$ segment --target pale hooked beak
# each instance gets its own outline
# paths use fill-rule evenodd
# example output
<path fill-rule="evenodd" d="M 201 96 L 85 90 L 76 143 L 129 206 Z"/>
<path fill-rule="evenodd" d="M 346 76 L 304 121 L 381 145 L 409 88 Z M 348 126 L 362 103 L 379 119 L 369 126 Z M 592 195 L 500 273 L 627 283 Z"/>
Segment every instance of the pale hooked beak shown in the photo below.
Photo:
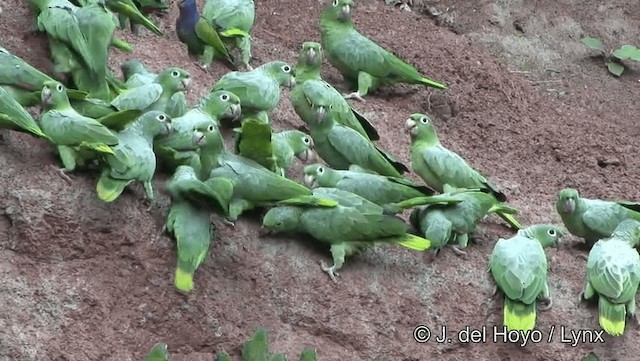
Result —
<path fill-rule="evenodd" d="M 326 107 L 322 106 L 318 107 L 317 108 L 315 114 L 316 121 L 319 123 L 323 122 L 325 119 L 327 115 Z"/>
<path fill-rule="evenodd" d="M 307 63 L 311 64 L 312 63 L 314 62 L 316 54 L 316 51 L 312 48 L 310 48 L 307 53 Z"/>
<path fill-rule="evenodd" d="M 350 17 L 350 7 L 349 5 L 345 5 L 341 8 L 338 19 L 339 18 L 341 20 L 348 20 Z"/>
<path fill-rule="evenodd" d="M 317 186 L 316 178 L 314 175 L 308 174 L 304 176 L 304 184 L 309 188 L 313 188 Z"/>
<path fill-rule="evenodd" d="M 181 80 L 181 86 L 182 90 L 188 90 L 191 84 L 191 79 L 189 78 L 185 78 Z"/>
<path fill-rule="evenodd" d="M 198 146 L 202 145 L 205 138 L 205 136 L 202 132 L 196 131 L 195 131 L 192 138 L 195 145 Z"/>
<path fill-rule="evenodd" d="M 170 134 L 172 130 L 172 126 L 171 123 L 167 122 L 165 122 L 164 126 L 164 130 L 163 134 L 166 135 Z"/>
<path fill-rule="evenodd" d="M 238 120 L 241 116 L 241 105 L 239 104 L 233 104 L 231 107 L 231 112 L 230 116 L 232 117 L 232 121 Z"/>
<path fill-rule="evenodd" d="M 41 92 L 41 102 L 44 104 L 51 104 L 52 92 L 48 87 L 43 87 L 42 91 Z"/>
<path fill-rule="evenodd" d="M 406 120 L 405 125 L 405 132 L 414 134 L 413 133 L 413 129 L 415 129 L 416 123 L 415 121 L 410 118 Z"/>
<path fill-rule="evenodd" d="M 564 202 L 564 206 L 563 208 L 565 213 L 570 214 L 574 212 L 576 206 L 575 202 L 576 201 L 572 199 L 568 199 Z"/>
<path fill-rule="evenodd" d="M 316 154 L 314 150 L 312 149 L 308 149 L 296 155 L 299 159 L 305 162 L 307 162 L 314 161 L 316 158 Z"/>
<path fill-rule="evenodd" d="M 295 86 L 296 82 L 295 76 L 291 76 L 288 82 L 287 81 L 287 85 L 289 88 L 293 88 Z"/>

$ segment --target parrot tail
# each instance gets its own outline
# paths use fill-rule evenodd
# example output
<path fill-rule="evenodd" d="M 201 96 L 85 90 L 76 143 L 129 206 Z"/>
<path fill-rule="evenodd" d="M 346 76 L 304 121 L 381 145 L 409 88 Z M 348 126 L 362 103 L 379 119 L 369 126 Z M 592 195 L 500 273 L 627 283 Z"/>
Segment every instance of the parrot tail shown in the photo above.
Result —
<path fill-rule="evenodd" d="M 531 330 L 534 328 L 536 321 L 536 301 L 528 305 L 518 301 L 512 300 L 505 296 L 503 321 L 508 330 L 520 330 L 524 331 Z"/>
<path fill-rule="evenodd" d="M 123 180 L 115 179 L 109 176 L 109 172 L 105 170 L 100 176 L 97 184 L 96 189 L 99 199 L 105 202 L 111 202 L 117 199 L 123 191 L 128 184 L 132 182 L 131 180 Z"/>
<path fill-rule="evenodd" d="M 609 334 L 615 336 L 619 336 L 623 334 L 625 327 L 626 308 L 624 304 L 614 304 L 601 295 L 599 298 L 599 325 Z"/>
<path fill-rule="evenodd" d="M 133 51 L 133 47 L 127 42 L 122 39 L 119 38 L 114 36 L 112 40 L 112 46 L 124 52 L 125 52 L 129 53 Z"/>
<path fill-rule="evenodd" d="M 518 230 L 522 229 L 522 226 L 518 220 L 517 220 L 513 214 L 502 212 L 504 211 L 497 211 L 496 214 L 511 226 L 513 229 Z"/>
<path fill-rule="evenodd" d="M 425 85 L 431 87 L 442 90 L 447 89 L 447 87 L 443 84 L 439 83 L 425 77 L 422 77 L 419 81 L 420 83 Z"/>
<path fill-rule="evenodd" d="M 414 235 L 408 233 L 398 237 L 396 243 L 402 246 L 411 250 L 420 251 L 424 251 L 430 248 L 432 243 L 430 240 Z"/>
<path fill-rule="evenodd" d="M 94 143 L 82 142 L 79 147 L 85 147 L 96 151 L 102 153 L 114 155 L 116 154 L 113 151 L 108 145 L 99 143 Z"/>
<path fill-rule="evenodd" d="M 175 272 L 174 283 L 175 287 L 181 291 L 185 292 L 189 292 L 194 289 L 193 278 L 193 274 L 183 270 L 179 267 L 177 267 Z"/>

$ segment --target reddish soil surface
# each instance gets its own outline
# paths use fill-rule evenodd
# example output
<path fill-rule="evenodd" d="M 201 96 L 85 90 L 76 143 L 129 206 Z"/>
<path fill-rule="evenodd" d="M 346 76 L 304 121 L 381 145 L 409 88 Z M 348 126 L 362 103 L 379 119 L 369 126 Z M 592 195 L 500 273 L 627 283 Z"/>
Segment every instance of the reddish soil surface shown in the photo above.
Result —
<path fill-rule="evenodd" d="M 76 172 L 70 187 L 50 167 L 58 162 L 50 146 L 26 135 L 4 132 L 0 150 L 0 360 L 139 360 L 155 342 L 166 342 L 175 361 L 212 360 L 214 352 L 224 349 L 238 356 L 241 345 L 259 325 L 269 329 L 273 350 L 287 353 L 294 360 L 305 345 L 317 347 L 319 360 L 380 361 L 444 359 L 449 360 L 578 360 L 592 350 L 603 360 L 635 360 L 640 352 L 638 328 L 632 323 L 624 336 L 601 343 L 562 344 L 560 331 L 598 329 L 596 306 L 575 306 L 584 281 L 584 263 L 569 236 L 562 247 L 548 251 L 551 268 L 549 279 L 554 307 L 539 314 L 538 325 L 545 341 L 523 347 L 491 340 L 491 328 L 485 343 L 416 343 L 411 335 L 416 326 L 447 327 L 452 337 L 457 329 L 490 327 L 501 321 L 500 303 L 488 300 L 494 285 L 486 271 L 488 257 L 497 238 L 512 234 L 494 219 L 483 222 L 465 260 L 446 249 L 432 264 L 423 255 L 398 248 L 378 248 L 349 259 L 336 285 L 319 269 L 319 259 L 329 259 L 326 249 L 317 249 L 308 238 L 257 238 L 256 220 L 245 217 L 233 229 L 220 223 L 209 256 L 196 275 L 196 289 L 189 297 L 176 292 L 171 281 L 175 263 L 174 241 L 159 232 L 167 210 L 168 197 L 161 192 L 159 205 L 147 212 L 136 187 L 113 204 L 102 204 L 95 195 L 95 177 Z M 414 12 L 405 12 L 376 0 L 361 0 L 353 16 L 360 30 L 451 88 L 445 95 L 418 87 L 396 86 L 374 94 L 355 106 L 371 115 L 382 137 L 380 144 L 408 162 L 408 136 L 400 131 L 403 121 L 412 112 L 425 111 L 434 114 L 442 142 L 501 185 L 526 224 L 560 221 L 552 206 L 558 189 L 568 186 L 577 187 L 585 197 L 640 199 L 637 150 L 640 89 L 638 73 L 631 70 L 616 79 L 577 42 L 585 35 L 597 36 L 613 47 L 639 39 L 639 4 L 635 1 L 536 1 L 526 2 L 442 0 L 434 4 L 414 3 Z M 254 65 L 277 59 L 294 62 L 300 42 L 319 39 L 316 24 L 322 3 L 315 0 L 285 1 L 259 0 L 254 35 Z M 156 19 L 166 33 L 163 39 L 146 32 L 136 39 L 129 33 L 122 35 L 136 47 L 132 55 L 112 52 L 114 70 L 129 56 L 139 58 L 156 70 L 172 65 L 187 68 L 195 79 L 191 102 L 205 94 L 226 69 L 218 65 L 207 74 L 187 57 L 172 28 L 178 11 L 174 1 L 170 14 Z M 34 20 L 24 1 L 0 0 L 0 44 L 43 69 L 48 71 L 46 44 L 30 31 Z M 301 126 L 286 95 L 272 123 L 279 129 Z M 435 21 L 417 11 L 430 5 L 442 12 Z M 328 63 L 323 70 L 327 80 L 337 84 L 339 75 Z M 162 190 L 165 177 L 159 174 L 155 189 Z M 552 327 L 556 328 L 550 344 L 546 340 Z"/>

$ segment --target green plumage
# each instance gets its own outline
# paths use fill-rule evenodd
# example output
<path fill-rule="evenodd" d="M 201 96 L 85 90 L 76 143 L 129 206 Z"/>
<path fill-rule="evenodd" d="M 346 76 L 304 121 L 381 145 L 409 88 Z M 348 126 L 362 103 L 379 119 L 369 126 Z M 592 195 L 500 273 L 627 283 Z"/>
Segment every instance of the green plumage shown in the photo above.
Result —
<path fill-rule="evenodd" d="M 143 111 L 158 110 L 166 113 L 168 105 L 175 93 L 188 89 L 191 81 L 189 72 L 183 69 L 175 67 L 171 67 L 164 70 L 155 78 L 153 82 L 130 88 L 124 91 L 111 101 L 111 105 L 120 110 L 136 109 Z"/>
<path fill-rule="evenodd" d="M 5 92 L 16 100 L 21 106 L 30 106 L 38 104 L 40 100 L 40 92 L 43 86 L 44 82 L 55 80 L 44 73 L 38 70 L 26 62 L 21 58 L 14 55 L 4 48 L 0 47 L 0 86 Z"/>
<path fill-rule="evenodd" d="M 0 128 L 9 129 L 29 133 L 39 137 L 48 138 L 43 132 L 30 114 L 13 98 L 10 95 L 4 88 L 0 87 Z"/>
<path fill-rule="evenodd" d="M 154 345 L 145 358 L 144 361 L 169 361 L 169 355 L 167 347 L 167 345 L 163 343 L 156 343 L 158 344 Z"/>

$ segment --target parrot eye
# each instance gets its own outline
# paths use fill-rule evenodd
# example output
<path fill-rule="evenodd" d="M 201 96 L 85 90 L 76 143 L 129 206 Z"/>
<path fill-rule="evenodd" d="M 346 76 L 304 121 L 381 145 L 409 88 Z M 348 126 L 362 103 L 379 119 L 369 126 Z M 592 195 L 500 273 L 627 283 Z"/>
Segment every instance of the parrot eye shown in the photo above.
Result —
<path fill-rule="evenodd" d="M 310 142 L 309 138 L 305 136 L 304 138 L 303 136 L 303 141 L 305 144 L 309 144 Z"/>
<path fill-rule="evenodd" d="M 221 100 L 223 101 L 227 101 L 229 98 L 230 97 L 226 94 L 222 94 L 220 97 Z"/>
<path fill-rule="evenodd" d="M 291 67 L 287 65 L 284 65 L 282 68 L 282 69 L 285 73 L 289 73 L 291 71 Z"/>
<path fill-rule="evenodd" d="M 338 0 L 333 0 L 333 6 L 337 6 L 338 4 Z"/>
<path fill-rule="evenodd" d="M 209 125 L 207 129 L 209 132 L 213 132 L 214 130 L 214 125 Z"/>
<path fill-rule="evenodd" d="M 549 237 L 550 236 L 555 237 L 556 235 L 556 231 L 552 229 L 548 230 Z"/>
<path fill-rule="evenodd" d="M 64 90 L 62 85 L 60 84 L 59 83 L 56 87 L 56 88 L 58 92 L 62 92 Z"/>
<path fill-rule="evenodd" d="M 180 73 L 176 70 L 174 70 L 173 72 L 172 70 L 171 76 L 175 78 L 179 77 Z"/>
<path fill-rule="evenodd" d="M 320 166 L 319 168 L 318 166 L 317 173 L 319 174 L 323 174 L 324 172 L 324 168 Z"/>
<path fill-rule="evenodd" d="M 159 114 L 161 115 L 158 115 L 156 119 L 160 121 L 160 122 L 164 122 L 166 120 L 166 116 L 163 114 Z"/>
<path fill-rule="evenodd" d="M 423 116 L 420 120 L 420 122 L 424 124 L 428 124 L 429 122 L 428 118 L 424 117 Z"/>
<path fill-rule="evenodd" d="M 333 104 L 330 104 L 329 107 L 330 110 L 332 110 L 333 106 Z"/>

